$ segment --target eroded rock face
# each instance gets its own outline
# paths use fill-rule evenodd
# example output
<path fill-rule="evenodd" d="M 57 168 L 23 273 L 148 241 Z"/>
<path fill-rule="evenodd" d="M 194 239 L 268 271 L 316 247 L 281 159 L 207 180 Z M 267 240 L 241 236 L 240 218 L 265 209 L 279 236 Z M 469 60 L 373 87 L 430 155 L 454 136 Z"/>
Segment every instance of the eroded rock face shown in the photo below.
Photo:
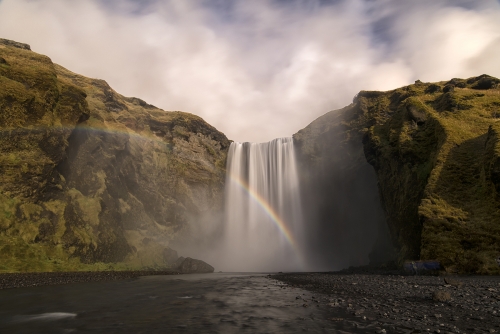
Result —
<path fill-rule="evenodd" d="M 136 268 L 172 267 L 175 261 L 167 246 L 174 241 L 189 240 L 192 227 L 206 215 L 217 216 L 222 211 L 226 153 L 230 143 L 225 136 L 200 118 L 189 113 L 164 111 L 136 98 L 127 98 L 115 92 L 105 81 L 83 77 L 52 63 L 48 57 L 36 54 L 21 44 L 10 41 L 0 40 L 0 97 L 0 169 L 0 207 L 3 213 L 0 218 L 0 251 L 3 255 L 3 270 L 68 270 L 86 268 L 106 268 L 108 264 Z"/>
<path fill-rule="evenodd" d="M 304 216 L 304 223 L 306 227 L 308 258 L 316 262 L 311 265 L 325 271 L 342 269 L 351 266 L 365 265 L 369 263 L 377 264 L 391 260 L 394 256 L 387 226 L 378 191 L 376 174 L 364 156 L 361 132 L 346 124 L 358 115 L 356 106 L 352 105 L 341 109 L 327 113 L 293 136 L 297 152 Z"/>
<path fill-rule="evenodd" d="M 363 193 L 356 190 L 360 175 L 367 176 L 358 189 L 366 189 L 367 194 L 375 194 L 368 173 L 359 172 L 368 161 L 375 171 L 381 203 L 399 264 L 406 260 L 438 260 L 447 271 L 456 272 L 499 274 L 499 269 L 495 259 L 500 255 L 500 217 L 498 209 L 499 179 L 498 119 L 500 112 L 499 80 L 486 75 L 465 79 L 453 79 L 447 82 L 429 83 L 418 83 L 387 92 L 360 91 L 352 105 L 325 115 L 294 136 L 305 173 L 311 173 L 308 181 L 319 194 L 328 194 L 331 188 L 336 187 L 349 198 L 350 194 Z M 348 212 L 354 202 L 359 210 L 366 210 L 361 199 L 356 198 L 340 205 L 332 192 L 330 197 L 321 196 L 317 205 L 327 226 L 333 230 L 346 219 L 339 219 L 339 212 Z M 346 227 L 339 225 L 338 232 L 343 234 Z M 374 228 L 376 222 L 372 219 L 369 223 Z"/>

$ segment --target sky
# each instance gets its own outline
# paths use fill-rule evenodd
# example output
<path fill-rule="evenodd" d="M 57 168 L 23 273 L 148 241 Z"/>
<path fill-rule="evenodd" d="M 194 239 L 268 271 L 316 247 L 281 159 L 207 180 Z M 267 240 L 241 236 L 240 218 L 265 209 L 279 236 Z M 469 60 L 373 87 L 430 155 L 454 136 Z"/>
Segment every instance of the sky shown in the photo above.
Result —
<path fill-rule="evenodd" d="M 79 74 L 105 80 L 121 95 L 138 97 L 162 109 L 186 111 L 200 116 L 232 140 L 261 142 L 292 135 L 326 112 L 348 105 L 359 90 L 388 90 L 413 83 L 417 79 L 427 82 L 448 80 L 454 77 L 467 78 L 485 73 L 500 78 L 500 2 L 496 0 L 343 0 L 70 0 L 0 0 L 0 37 L 30 44 L 33 51 L 47 55 L 55 62 Z"/>

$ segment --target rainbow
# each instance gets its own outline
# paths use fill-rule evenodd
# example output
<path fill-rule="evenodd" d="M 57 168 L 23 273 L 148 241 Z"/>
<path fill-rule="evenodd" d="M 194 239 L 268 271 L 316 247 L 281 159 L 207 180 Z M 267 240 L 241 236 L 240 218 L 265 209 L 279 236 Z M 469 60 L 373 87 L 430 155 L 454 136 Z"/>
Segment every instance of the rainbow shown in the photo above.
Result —
<path fill-rule="evenodd" d="M 281 218 L 279 215 L 263 197 L 257 192 L 250 187 L 249 184 L 237 176 L 233 174 L 229 174 L 229 177 L 243 189 L 248 195 L 252 199 L 259 205 L 285 237 L 288 243 L 291 245 L 300 261 L 299 253 L 300 253 L 298 244 L 294 237 L 292 232 L 287 225 Z"/>
<path fill-rule="evenodd" d="M 48 130 L 63 131 L 67 131 L 71 132 L 77 130 L 84 130 L 96 133 L 106 133 L 131 137 L 137 139 L 165 144 L 165 141 L 160 137 L 158 137 L 152 133 L 148 132 L 142 134 L 126 127 L 117 126 L 112 123 L 106 123 L 95 126 L 90 126 L 90 124 L 80 125 L 74 127 L 70 127 L 58 125 L 47 127 L 40 126 L 36 127 L 31 126 L 27 127 L 13 128 L 0 128 L 0 135 L 8 135 L 23 133 L 42 133 Z M 265 198 L 264 198 L 256 191 L 251 188 L 249 184 L 234 174 L 230 173 L 229 178 L 241 187 L 243 191 L 260 206 L 265 213 L 271 220 L 282 234 L 290 245 L 295 253 L 301 266 L 304 263 L 299 248 L 299 246 L 291 230 L 276 211 L 272 207 Z"/>

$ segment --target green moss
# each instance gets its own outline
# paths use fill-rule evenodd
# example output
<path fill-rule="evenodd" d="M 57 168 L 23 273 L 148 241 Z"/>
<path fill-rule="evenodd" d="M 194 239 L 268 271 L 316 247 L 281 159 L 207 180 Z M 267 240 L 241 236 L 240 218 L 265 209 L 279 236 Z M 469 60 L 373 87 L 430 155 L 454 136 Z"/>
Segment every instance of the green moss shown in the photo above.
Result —
<path fill-rule="evenodd" d="M 14 221 L 15 217 L 16 207 L 20 201 L 14 198 L 10 198 L 0 193 L 0 231 L 4 231 L 11 227 Z"/>
<path fill-rule="evenodd" d="M 500 155 L 500 146 L 496 136 L 497 109 L 500 104 L 500 95 L 497 88 L 477 91 L 477 77 L 466 80 L 454 80 L 455 88 L 452 92 L 442 93 L 435 89 L 445 84 L 418 84 L 383 93 L 359 94 L 356 106 L 358 121 L 349 124 L 358 128 L 364 124 L 373 124 L 365 131 L 365 153 L 368 160 L 376 169 L 392 236 L 399 250 L 400 260 L 411 259 L 437 259 L 450 271 L 477 273 L 498 273 L 499 269 L 494 259 L 500 255 L 500 212 L 498 204 L 498 191 L 500 187 L 500 159 L 497 167 L 497 159 Z M 498 174 L 499 184 L 494 184 Z"/>
<path fill-rule="evenodd" d="M 99 215 L 101 211 L 100 197 L 92 197 L 84 196 L 76 189 L 73 188 L 68 190 L 68 193 L 72 201 L 77 204 L 79 211 L 81 219 L 90 226 L 99 226 Z"/>
<path fill-rule="evenodd" d="M 226 137 L 197 116 L 181 112 L 166 112 L 135 98 L 126 98 L 115 92 L 105 81 L 83 77 L 52 63 L 49 58 L 27 50 L 7 46 L 0 48 L 0 56 L 8 66 L 0 66 L 0 209 L 0 271 L 28 271 L 138 269 L 144 266 L 162 266 L 161 247 L 139 249 L 141 261 L 127 261 L 128 256 L 138 255 L 125 237 L 127 228 L 139 228 L 147 234 L 158 235 L 158 239 L 167 240 L 183 229 L 196 215 L 197 207 L 195 193 L 200 186 L 218 210 L 225 175 L 217 167 L 216 161 L 224 161 L 229 142 Z M 153 262 L 145 260 L 149 257 L 155 258 Z"/>

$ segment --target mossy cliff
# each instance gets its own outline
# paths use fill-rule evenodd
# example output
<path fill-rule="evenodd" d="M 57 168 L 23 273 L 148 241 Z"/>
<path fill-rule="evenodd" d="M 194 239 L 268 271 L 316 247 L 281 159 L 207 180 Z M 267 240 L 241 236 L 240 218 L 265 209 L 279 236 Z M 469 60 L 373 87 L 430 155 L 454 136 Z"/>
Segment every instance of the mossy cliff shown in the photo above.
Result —
<path fill-rule="evenodd" d="M 447 82 L 425 83 L 418 81 L 411 85 L 387 92 L 363 91 L 356 96 L 352 104 L 343 109 L 328 113 L 294 135 L 303 169 L 309 171 L 308 179 L 326 167 L 335 166 L 332 173 L 342 170 L 344 178 L 356 179 L 356 173 L 367 161 L 375 169 L 379 196 L 399 264 L 405 260 L 439 260 L 446 271 L 468 273 L 500 273 L 496 260 L 500 255 L 500 145 L 499 140 L 500 122 L 500 80 L 486 75 L 465 79 L 453 79 Z M 326 199 L 322 206 L 334 205 Z M 371 186 L 365 191 L 373 194 Z M 362 205 L 357 210 L 367 210 Z M 372 180 L 366 170 L 367 179 Z"/>
<path fill-rule="evenodd" d="M 83 77 L 52 63 L 49 58 L 31 51 L 29 45 L 0 39 L 0 271 L 35 271 L 163 268 L 175 265 L 177 253 L 169 247 L 200 240 L 200 235 L 218 229 L 204 225 L 219 221 L 223 205 L 224 170 L 229 141 L 224 135 L 198 117 L 187 113 L 163 111 L 137 98 L 127 98 L 115 92 L 105 81 Z M 332 269 L 332 262 L 338 269 L 367 262 L 380 263 L 394 258 L 400 263 L 406 260 L 439 260 L 447 271 L 467 273 L 500 273 L 496 260 L 500 254 L 500 80 L 483 74 L 478 77 L 434 83 L 420 82 L 388 92 L 361 91 L 350 106 L 326 114 L 294 135 L 298 156 L 309 244 L 308 257 L 317 268 Z"/>
<path fill-rule="evenodd" d="M 230 142 L 225 136 L 200 118 L 189 113 L 164 111 L 136 98 L 127 98 L 115 92 L 105 81 L 83 77 L 55 64 L 47 57 L 31 51 L 28 45 L 0 39 L 0 271 L 38 271 L 168 267 L 174 259 L 168 246 L 171 242 L 189 238 L 191 228 L 208 216 L 217 217 L 222 209 L 226 154 Z"/>

